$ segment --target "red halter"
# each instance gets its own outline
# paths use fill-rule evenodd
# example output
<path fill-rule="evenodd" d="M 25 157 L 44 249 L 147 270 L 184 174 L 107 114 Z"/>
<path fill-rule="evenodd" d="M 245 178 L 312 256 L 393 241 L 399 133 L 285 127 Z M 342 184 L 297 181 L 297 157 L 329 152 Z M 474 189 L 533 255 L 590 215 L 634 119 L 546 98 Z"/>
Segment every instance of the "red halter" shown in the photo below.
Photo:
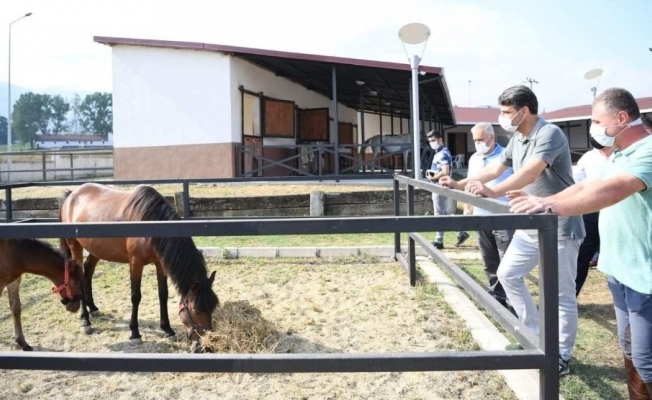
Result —
<path fill-rule="evenodd" d="M 74 301 L 74 298 L 70 289 L 69 282 L 69 274 L 70 268 L 69 264 L 66 260 L 64 270 L 64 280 L 63 284 L 57 287 L 52 287 L 52 293 L 57 294 L 65 289 L 66 298 L 61 301 L 70 300 L 67 302 Z"/>

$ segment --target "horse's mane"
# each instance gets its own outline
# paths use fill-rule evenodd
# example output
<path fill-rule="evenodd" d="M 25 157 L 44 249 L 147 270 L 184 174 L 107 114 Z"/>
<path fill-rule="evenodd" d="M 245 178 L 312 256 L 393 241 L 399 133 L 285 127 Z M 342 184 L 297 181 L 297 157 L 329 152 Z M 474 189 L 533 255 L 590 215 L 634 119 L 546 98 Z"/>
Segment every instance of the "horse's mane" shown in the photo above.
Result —
<path fill-rule="evenodd" d="M 29 254 L 36 255 L 41 255 L 57 257 L 63 261 L 69 261 L 69 257 L 67 257 L 65 253 L 60 250 L 55 248 L 49 244 L 40 240 L 34 239 L 14 239 L 19 248 L 23 251 Z"/>
<path fill-rule="evenodd" d="M 212 311 L 218 303 L 217 297 L 211 288 L 211 284 L 207 276 L 206 264 L 202 253 L 198 250 L 191 237 L 151 237 L 150 241 L 167 274 L 171 279 L 175 286 L 182 296 L 186 296 L 195 282 L 200 282 L 196 297 L 197 310 L 201 312 Z M 157 221 L 180 220 L 179 216 L 175 210 L 159 192 L 148 186 L 138 186 L 131 195 L 125 209 L 125 219 L 132 221 Z"/>

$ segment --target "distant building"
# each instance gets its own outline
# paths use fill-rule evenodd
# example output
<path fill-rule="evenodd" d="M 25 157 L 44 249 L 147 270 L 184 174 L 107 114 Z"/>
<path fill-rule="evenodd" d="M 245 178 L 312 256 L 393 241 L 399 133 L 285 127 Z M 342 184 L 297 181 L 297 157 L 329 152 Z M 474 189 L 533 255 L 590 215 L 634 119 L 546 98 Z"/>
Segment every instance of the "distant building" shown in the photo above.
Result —
<path fill-rule="evenodd" d="M 113 134 L 109 132 L 108 136 L 80 134 L 38 135 L 34 143 L 36 149 L 52 149 L 75 148 L 113 148 Z"/>

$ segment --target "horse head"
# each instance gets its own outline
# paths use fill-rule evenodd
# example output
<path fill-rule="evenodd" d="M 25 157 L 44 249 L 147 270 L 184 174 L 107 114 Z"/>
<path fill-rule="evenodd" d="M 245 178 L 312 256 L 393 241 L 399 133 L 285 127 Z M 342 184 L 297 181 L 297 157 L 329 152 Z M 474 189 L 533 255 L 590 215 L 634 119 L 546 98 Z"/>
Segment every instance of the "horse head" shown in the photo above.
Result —
<path fill-rule="evenodd" d="M 78 311 L 80 308 L 82 296 L 82 290 L 83 274 L 82 269 L 77 266 L 76 262 L 66 259 L 64 263 L 63 273 L 60 279 L 53 281 L 56 286 L 52 288 L 52 292 L 58 295 L 62 304 L 65 306 L 66 310 L 73 313 Z"/>
<path fill-rule="evenodd" d="M 219 299 L 212 289 L 212 285 L 215 277 L 215 271 L 208 278 L 202 277 L 196 282 L 192 286 L 188 293 L 182 297 L 179 307 L 179 314 L 181 321 L 185 327 L 188 339 L 192 342 L 191 351 L 196 352 L 201 351 L 200 341 L 203 334 L 208 331 L 212 330 L 212 315 L 215 308 L 219 306 Z"/>

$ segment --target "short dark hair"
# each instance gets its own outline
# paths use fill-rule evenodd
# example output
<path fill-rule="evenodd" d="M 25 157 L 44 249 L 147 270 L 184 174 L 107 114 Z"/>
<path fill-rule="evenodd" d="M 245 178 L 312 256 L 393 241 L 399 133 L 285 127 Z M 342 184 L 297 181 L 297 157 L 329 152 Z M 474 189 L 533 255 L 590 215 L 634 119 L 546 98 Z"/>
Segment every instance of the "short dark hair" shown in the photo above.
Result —
<path fill-rule="evenodd" d="M 641 117 L 639 107 L 633 95 L 627 90 L 620 88 L 609 88 L 596 97 L 596 98 L 593 102 L 593 106 L 600 103 L 604 105 L 606 111 L 614 115 L 622 111 L 626 112 L 633 121 Z"/>
<path fill-rule="evenodd" d="M 531 114 L 536 115 L 538 112 L 538 101 L 536 96 L 531 89 L 524 85 L 517 85 L 507 89 L 498 97 L 498 104 L 501 106 L 513 106 L 517 111 L 526 106 L 529 108 Z"/>
<path fill-rule="evenodd" d="M 437 139 L 442 139 L 443 137 L 442 133 L 436 130 L 433 130 L 429 132 L 425 135 L 429 138 L 431 137 L 435 137 Z"/>

